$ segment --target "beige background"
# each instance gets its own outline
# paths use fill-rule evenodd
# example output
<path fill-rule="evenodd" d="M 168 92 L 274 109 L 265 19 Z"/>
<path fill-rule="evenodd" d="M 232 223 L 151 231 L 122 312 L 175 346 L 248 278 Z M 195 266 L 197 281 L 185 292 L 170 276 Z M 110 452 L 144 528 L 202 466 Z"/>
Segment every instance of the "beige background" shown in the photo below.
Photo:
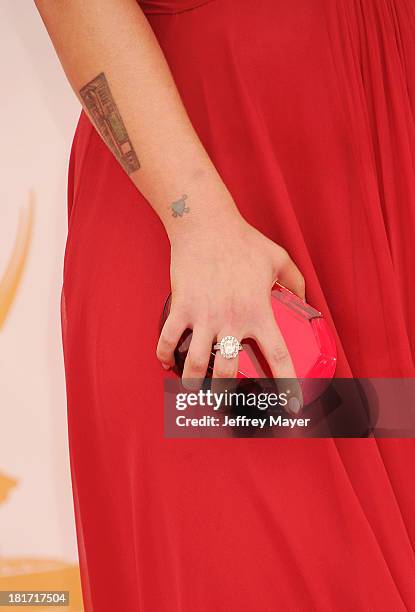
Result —
<path fill-rule="evenodd" d="M 66 229 L 66 173 L 71 141 L 79 112 L 79 105 L 66 80 L 33 2 L 25 0 L 1 0 L 0 21 L 1 144 L 0 149 L 0 285 L 0 298 L 3 302 L 3 323 L 0 327 L 0 588 L 15 575 L 15 588 L 24 588 L 26 576 L 51 572 L 63 580 L 73 580 L 64 573 L 77 562 L 66 432 L 66 412 L 59 315 L 59 303 Z M 23 244 L 32 229 L 32 235 L 20 282 L 15 264 L 19 257 L 24 260 Z M 32 226 L 27 216 L 31 189 L 35 206 Z M 10 288 L 10 271 L 18 286 L 15 294 Z M 24 217 L 19 227 L 19 213 Z M 11 302 L 7 308 L 7 291 Z"/>

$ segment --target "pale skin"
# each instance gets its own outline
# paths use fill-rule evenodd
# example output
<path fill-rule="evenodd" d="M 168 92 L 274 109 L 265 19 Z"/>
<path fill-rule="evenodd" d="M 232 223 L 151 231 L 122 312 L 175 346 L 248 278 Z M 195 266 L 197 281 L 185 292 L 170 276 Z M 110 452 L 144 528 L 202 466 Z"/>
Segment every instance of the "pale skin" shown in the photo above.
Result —
<path fill-rule="evenodd" d="M 171 272 L 172 306 L 157 346 L 157 356 L 165 370 L 174 366 L 174 348 L 186 327 L 194 331 L 183 375 L 183 379 L 201 379 L 206 373 L 212 344 L 226 335 L 255 339 L 267 361 L 274 377 L 293 378 L 295 373 L 286 345 L 272 314 L 270 299 L 270 288 L 276 279 L 303 299 L 305 295 L 304 278 L 284 248 L 274 243 L 246 222 L 202 145 L 188 117 L 163 54 L 145 16 L 135 0 L 35 0 L 69 81 L 96 127 L 131 179 L 161 219 L 171 244 Z M 123 158 L 97 123 L 97 116 L 92 105 L 95 92 L 110 94 L 117 121 L 114 131 L 116 139 L 128 135 L 129 158 Z M 238 359 L 224 359 L 218 351 L 212 375 L 216 378 L 233 378 L 237 371 Z"/>

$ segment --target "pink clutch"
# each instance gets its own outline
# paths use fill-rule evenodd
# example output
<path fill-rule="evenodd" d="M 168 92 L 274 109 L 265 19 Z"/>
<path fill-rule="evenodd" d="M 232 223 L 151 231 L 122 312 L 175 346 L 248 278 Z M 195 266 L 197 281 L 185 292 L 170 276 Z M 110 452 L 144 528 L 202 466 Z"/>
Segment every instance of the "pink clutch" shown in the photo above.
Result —
<path fill-rule="evenodd" d="M 273 313 L 289 350 L 302 389 L 304 404 L 307 405 L 319 397 L 327 387 L 334 375 L 336 367 L 336 346 L 333 332 L 320 312 L 308 304 L 282 285 L 276 282 L 271 291 Z M 254 341 L 250 339 L 242 340 L 244 350 L 239 353 L 238 378 L 273 378 L 266 362 Z M 191 330 L 186 330 L 179 341 L 175 353 L 176 365 L 175 372 L 181 376 L 192 334 Z M 170 309 L 171 294 L 168 296 L 163 312 L 161 325 L 163 325 Z M 216 352 L 212 351 L 207 377 L 211 375 Z"/>

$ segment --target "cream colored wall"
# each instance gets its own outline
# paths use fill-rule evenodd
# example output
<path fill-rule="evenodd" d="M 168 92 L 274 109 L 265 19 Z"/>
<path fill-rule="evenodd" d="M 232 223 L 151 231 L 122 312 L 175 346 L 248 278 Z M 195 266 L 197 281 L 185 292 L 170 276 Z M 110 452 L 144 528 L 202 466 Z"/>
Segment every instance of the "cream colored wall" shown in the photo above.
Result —
<path fill-rule="evenodd" d="M 66 429 L 66 412 L 59 318 L 59 304 L 66 225 L 66 173 L 71 140 L 80 108 L 66 81 L 33 2 L 26 0 L 2 0 L 0 11 L 0 134 L 0 284 L 0 357 L 0 588 L 2 578 L 13 573 L 12 560 L 29 559 L 34 563 L 54 559 L 60 567 L 72 566 L 77 560 L 70 484 Z M 30 232 L 30 218 L 23 219 L 23 225 L 18 227 L 19 211 L 26 215 L 31 189 L 35 203 L 31 240 L 19 285 L 14 295 L 13 282 L 19 280 L 19 257 L 24 260 L 24 236 Z M 1 325 L 1 308 L 6 317 Z"/>

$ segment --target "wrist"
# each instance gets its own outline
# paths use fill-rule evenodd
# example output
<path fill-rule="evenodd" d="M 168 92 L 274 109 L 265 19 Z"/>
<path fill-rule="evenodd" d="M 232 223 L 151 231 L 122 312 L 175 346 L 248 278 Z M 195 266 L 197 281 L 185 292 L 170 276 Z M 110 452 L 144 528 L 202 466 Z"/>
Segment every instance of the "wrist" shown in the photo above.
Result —
<path fill-rule="evenodd" d="M 174 219 L 165 224 L 165 226 L 171 246 L 174 247 L 176 244 L 204 242 L 213 238 L 225 237 L 227 233 L 232 233 L 237 228 L 241 227 L 244 221 L 235 204 L 221 207 L 207 211 L 195 211 L 192 220 L 189 216 L 186 220 L 180 219 L 181 222 L 177 223 L 178 219 Z"/>
<path fill-rule="evenodd" d="M 187 194 L 183 194 L 171 204 L 163 221 L 172 247 L 177 243 L 202 241 L 215 235 L 221 235 L 245 222 L 244 221 L 233 199 L 223 184 L 218 184 L 206 190 L 201 189 L 199 185 Z"/>

